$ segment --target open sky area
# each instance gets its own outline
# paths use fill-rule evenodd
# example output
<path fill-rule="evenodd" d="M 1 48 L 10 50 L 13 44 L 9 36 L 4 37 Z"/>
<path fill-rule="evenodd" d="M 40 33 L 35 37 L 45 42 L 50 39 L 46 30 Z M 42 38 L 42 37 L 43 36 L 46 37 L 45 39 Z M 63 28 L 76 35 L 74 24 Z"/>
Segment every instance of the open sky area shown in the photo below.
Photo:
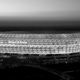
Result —
<path fill-rule="evenodd" d="M 80 0 L 0 0 L 0 20 L 7 20 L 5 19 L 10 20 L 8 19 L 14 20 L 18 20 L 16 19 L 21 20 L 19 19 L 28 20 L 79 20 L 80 16 L 80 8 L 78 7 L 80 7 L 79 3 L 80 5 Z"/>

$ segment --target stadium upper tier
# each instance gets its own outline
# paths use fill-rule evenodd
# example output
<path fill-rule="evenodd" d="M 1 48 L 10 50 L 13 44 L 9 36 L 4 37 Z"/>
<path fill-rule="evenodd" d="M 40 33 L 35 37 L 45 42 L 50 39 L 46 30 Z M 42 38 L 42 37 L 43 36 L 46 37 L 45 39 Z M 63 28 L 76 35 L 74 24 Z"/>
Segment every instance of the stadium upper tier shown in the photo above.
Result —
<path fill-rule="evenodd" d="M 13 43 L 17 44 L 21 44 L 34 45 L 66 45 L 75 44 L 79 44 L 80 42 L 80 37 L 79 39 L 80 35 L 79 33 L 75 34 L 76 33 L 72 34 L 15 34 L 11 33 L 13 34 L 7 33 L 8 34 L 4 33 L 3 33 L 1 34 L 0 35 L 0 43 L 7 44 L 8 43 L 12 44 L 10 43 L 15 44 Z"/>

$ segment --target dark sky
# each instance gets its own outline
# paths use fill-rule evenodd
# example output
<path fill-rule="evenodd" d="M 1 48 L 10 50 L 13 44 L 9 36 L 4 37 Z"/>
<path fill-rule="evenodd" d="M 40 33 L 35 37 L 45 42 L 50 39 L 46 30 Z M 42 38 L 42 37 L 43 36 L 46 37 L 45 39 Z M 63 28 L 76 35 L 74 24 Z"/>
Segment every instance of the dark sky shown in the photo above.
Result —
<path fill-rule="evenodd" d="M 52 31 L 54 30 L 54 31 L 62 29 L 60 30 L 65 31 L 65 30 L 69 31 L 70 29 L 77 30 L 75 29 L 79 30 L 78 24 L 80 27 L 80 0 L 0 0 L 0 30 L 4 30 L 2 31 L 9 30 L 14 30 L 15 32 L 15 28 L 17 30 L 24 30 L 26 31 L 31 30 L 42 31 L 47 30 L 48 32 L 48 30 Z M 54 29 L 53 28 L 54 26 Z"/>

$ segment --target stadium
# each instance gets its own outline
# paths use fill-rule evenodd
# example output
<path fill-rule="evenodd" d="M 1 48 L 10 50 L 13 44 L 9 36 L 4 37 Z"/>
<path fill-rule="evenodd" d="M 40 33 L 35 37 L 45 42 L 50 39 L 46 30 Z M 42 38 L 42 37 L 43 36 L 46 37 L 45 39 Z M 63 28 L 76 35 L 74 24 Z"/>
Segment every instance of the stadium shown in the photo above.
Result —
<path fill-rule="evenodd" d="M 26 34 L 10 33 L 5 34 L 7 33 L 0 33 L 0 52 L 3 53 L 13 53 L 28 54 L 46 54 L 44 55 L 49 54 L 66 54 L 80 52 L 80 35 L 79 33 L 65 34 Z"/>

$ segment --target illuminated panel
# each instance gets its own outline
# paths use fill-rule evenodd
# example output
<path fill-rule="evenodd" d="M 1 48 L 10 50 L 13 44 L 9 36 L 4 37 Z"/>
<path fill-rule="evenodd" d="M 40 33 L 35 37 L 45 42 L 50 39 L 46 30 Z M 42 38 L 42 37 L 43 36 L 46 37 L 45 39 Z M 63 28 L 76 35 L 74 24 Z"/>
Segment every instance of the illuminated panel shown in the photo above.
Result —
<path fill-rule="evenodd" d="M 14 53 L 29 54 L 62 54 L 71 53 L 80 52 L 80 40 L 76 35 L 75 33 L 75 36 L 74 34 L 7 34 L 3 33 L 5 34 L 0 34 L 0 52 L 3 53 Z M 78 33 L 77 35 L 79 35 Z M 72 35 L 73 35 L 74 35 L 73 37 Z"/>

